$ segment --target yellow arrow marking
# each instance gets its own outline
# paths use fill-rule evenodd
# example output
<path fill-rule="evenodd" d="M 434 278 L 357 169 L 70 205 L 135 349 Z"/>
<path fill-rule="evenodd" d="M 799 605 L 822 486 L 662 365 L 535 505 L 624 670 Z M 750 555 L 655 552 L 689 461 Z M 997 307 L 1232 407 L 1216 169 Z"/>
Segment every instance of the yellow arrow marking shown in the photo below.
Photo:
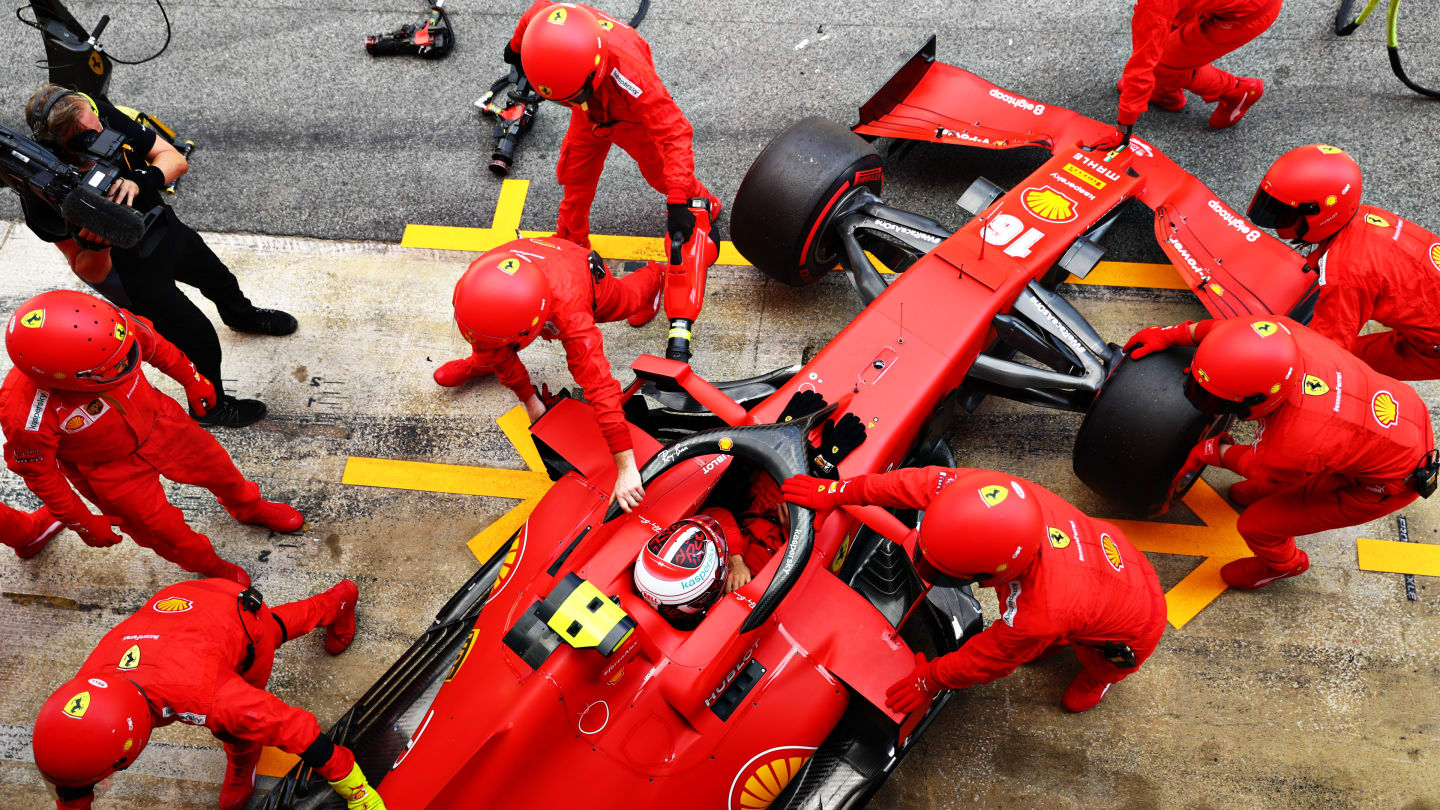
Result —
<path fill-rule="evenodd" d="M 1440 546 L 1407 542 L 1387 541 L 1360 537 L 1357 541 L 1358 562 L 1360 570 L 1430 576 L 1440 576 Z"/>
<path fill-rule="evenodd" d="M 400 244 L 405 247 L 484 252 L 517 238 L 553 236 L 554 231 L 520 231 L 519 227 L 528 191 L 529 180 L 505 179 L 502 185 L 491 227 L 468 227 L 407 224 Z M 1102 262 L 1084 279 L 1070 277 L 1066 282 L 1077 284 L 1183 290 L 1189 289 L 1170 264 L 1120 262 Z M 611 235 L 591 235 L 592 247 L 607 259 L 620 260 L 665 261 L 668 253 L 664 238 Z M 721 242 L 717 265 L 745 267 L 751 265 L 728 240 Z"/>
<path fill-rule="evenodd" d="M 1182 499 L 1204 522 L 1204 527 L 1143 521 L 1112 520 L 1139 550 L 1146 552 L 1205 557 L 1204 561 L 1167 592 L 1168 619 L 1175 628 L 1182 627 L 1228 588 L 1220 576 L 1219 570 L 1226 562 L 1252 555 L 1237 529 L 1238 513 L 1201 478 Z"/>

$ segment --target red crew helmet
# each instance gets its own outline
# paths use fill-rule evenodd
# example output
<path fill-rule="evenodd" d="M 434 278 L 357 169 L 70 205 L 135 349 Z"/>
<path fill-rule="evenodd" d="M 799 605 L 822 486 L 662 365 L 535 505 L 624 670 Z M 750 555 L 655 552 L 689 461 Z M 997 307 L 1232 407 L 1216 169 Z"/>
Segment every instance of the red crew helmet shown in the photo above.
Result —
<path fill-rule="evenodd" d="M 588 100 L 597 78 L 604 74 L 606 53 L 604 41 L 604 29 L 592 12 L 585 8 L 567 3 L 550 5 L 533 17 L 522 38 L 520 51 L 522 64 L 531 85 L 545 98 L 565 104 L 581 104 Z"/>
<path fill-rule="evenodd" d="M 133 763 L 144 749 L 152 729 L 151 709 L 142 692 L 129 680 L 113 676 L 105 678 L 72 679 L 56 690 L 42 707 L 35 723 L 32 745 L 36 765 L 48 781 L 64 787 L 86 787 Z"/>
<path fill-rule="evenodd" d="M 99 298 L 77 291 L 50 291 L 29 299 L 9 318 L 5 339 L 7 352 L 18 369 L 41 387 L 74 391 L 104 391 L 117 387 L 140 368 L 140 346 L 133 332 L 134 323 L 128 313 Z"/>
<path fill-rule="evenodd" d="M 518 350 L 530 344 L 540 333 L 551 314 L 550 290 L 545 276 L 536 260 L 505 250 L 493 250 L 476 259 L 457 283 L 453 297 L 456 322 L 465 340 L 480 348 L 496 348 L 509 345 Z"/>
<path fill-rule="evenodd" d="M 962 474 L 939 494 L 925 512 L 915 552 L 916 569 L 926 581 L 935 584 L 959 584 L 973 582 L 991 586 L 1010 581 L 1028 568 L 1037 555 L 1047 535 L 1047 525 L 1034 494 L 1026 489 L 1032 485 L 999 472 L 974 470 Z"/>
<path fill-rule="evenodd" d="M 1271 412 L 1284 401 L 1288 386 L 1300 378 L 1300 353 L 1294 337 L 1281 322 L 1259 318 L 1235 318 L 1216 324 L 1199 344 L 1186 381 L 1185 394 L 1195 407 L 1205 413 L 1233 413 L 1244 419 L 1257 418 Z"/>
<path fill-rule="evenodd" d="M 720 522 L 710 515 L 700 514 L 679 521 L 652 537 L 639 554 L 633 573 L 638 593 L 667 620 L 679 627 L 693 626 L 722 594 L 729 567 L 725 530 Z"/>
<path fill-rule="evenodd" d="M 1333 146 L 1314 144 L 1293 149 L 1276 160 L 1265 174 L 1248 210 L 1248 216 L 1256 225 L 1274 229 L 1279 237 L 1317 243 L 1333 235 L 1350 222 L 1359 209 L 1362 190 L 1362 175 L 1359 166 L 1345 151 Z"/>

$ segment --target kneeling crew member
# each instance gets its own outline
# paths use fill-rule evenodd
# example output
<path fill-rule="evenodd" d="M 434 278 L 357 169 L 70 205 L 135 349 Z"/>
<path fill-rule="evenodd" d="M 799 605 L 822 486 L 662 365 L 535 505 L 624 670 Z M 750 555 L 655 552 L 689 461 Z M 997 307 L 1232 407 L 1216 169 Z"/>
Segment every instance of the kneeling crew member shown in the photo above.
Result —
<path fill-rule="evenodd" d="M 203 413 L 215 402 L 215 387 L 171 344 L 156 334 L 148 322 L 93 296 L 73 291 L 52 291 L 29 299 L 9 320 L 4 342 L 14 365 L 0 386 L 0 426 L 6 438 L 4 460 L 53 514 L 91 546 L 106 547 L 121 542 L 111 526 L 117 524 L 138 543 L 188 571 L 250 584 L 245 570 L 218 557 L 208 539 L 188 526 L 182 512 L 167 501 L 159 476 L 208 488 L 235 519 L 283 533 L 298 531 L 305 519 L 288 505 L 263 500 L 258 485 L 244 478 L 217 440 L 188 417 L 175 400 L 152 387 L 140 366 L 143 359 L 182 385 L 193 412 Z M 72 489 L 72 484 L 102 511 L 93 515 Z"/>
<path fill-rule="evenodd" d="M 0 542 L 12 547 L 19 559 L 27 559 L 36 555 L 63 528 L 63 524 L 52 515 L 47 507 L 43 506 L 31 513 L 26 513 L 0 502 Z"/>
<path fill-rule="evenodd" d="M 1309 327 L 1355 354 L 1377 372 L 1402 380 L 1440 379 L 1440 236 L 1387 210 L 1361 204 L 1362 174 L 1354 159 L 1336 147 L 1317 144 L 1295 148 L 1278 159 L 1265 174 L 1247 213 L 1255 224 L 1271 228 L 1282 238 L 1316 245 L 1307 258 L 1307 265 L 1318 273 L 1320 289 Z M 1369 320 L 1378 321 L 1392 330 L 1361 336 L 1360 332 Z"/>
<path fill-rule="evenodd" d="M 822 513 L 848 503 L 925 511 L 915 551 L 916 570 L 930 585 L 958 585 L 970 582 L 996 589 L 1002 617 L 956 651 L 931 661 L 917 652 L 915 671 L 887 691 L 887 705 L 896 712 L 924 711 L 938 691 L 991 682 L 1059 647 L 1071 646 L 1083 668 L 1065 690 L 1061 704 L 1071 712 L 1083 712 L 1099 704 L 1111 685 L 1130 675 L 1152 654 L 1165 629 L 1167 607 L 1159 581 L 1147 559 L 1111 524 L 1088 517 L 1061 497 L 1027 480 L 994 471 L 929 467 L 831 480 L 796 475 L 782 485 L 786 500 Z"/>
<path fill-rule="evenodd" d="M 472 346 L 472 355 L 443 364 L 433 375 L 439 385 L 456 386 L 477 376 L 493 373 L 520 398 L 533 424 L 547 409 L 517 353 L 539 337 L 562 342 L 572 375 L 592 407 L 619 471 L 613 496 L 627 512 L 641 502 L 643 489 L 620 399 L 621 387 L 612 375 L 597 323 L 626 319 L 633 325 L 643 325 L 656 315 L 661 278 L 658 266 L 652 263 L 620 280 L 612 277 L 599 255 L 560 239 L 519 239 L 495 248 L 475 260 L 457 283 L 453 298 L 456 322 L 462 335 Z"/>
<path fill-rule="evenodd" d="M 1186 397 L 1201 411 L 1259 421 L 1254 445 L 1236 445 L 1227 433 L 1202 442 L 1192 453 L 1192 463 L 1225 467 L 1247 479 L 1230 487 L 1230 497 L 1245 508 L 1236 527 L 1255 556 L 1230 562 L 1221 569 L 1223 580 L 1232 587 L 1250 590 L 1308 570 L 1309 556 L 1295 545 L 1295 536 L 1362 524 L 1397 511 L 1433 489 L 1436 467 L 1431 419 L 1424 401 L 1405 383 L 1376 372 L 1335 343 L 1287 317 L 1267 316 L 1183 323 L 1172 327 L 1151 327 L 1134 335 L 1125 348 L 1135 358 L 1173 346 L 1198 346 L 1185 382 Z"/>
<path fill-rule="evenodd" d="M 176 722 L 206 727 L 223 742 L 228 762 L 219 802 L 220 810 L 241 810 L 254 793 L 254 771 L 264 745 L 296 755 L 327 780 L 348 803 L 349 810 L 383 810 L 385 804 L 363 775 L 350 750 L 334 744 L 311 713 L 287 704 L 265 690 L 278 646 L 324 626 L 326 653 L 339 655 L 354 637 L 357 585 L 348 579 L 309 599 L 269 607 L 259 593 L 227 580 L 209 579 L 169 585 L 104 636 L 74 678 L 52 693 L 36 719 L 32 743 L 36 764 L 44 777 L 57 786 L 57 810 L 86 810 L 92 806 L 94 784 L 134 763 L 144 749 L 153 728 Z"/>

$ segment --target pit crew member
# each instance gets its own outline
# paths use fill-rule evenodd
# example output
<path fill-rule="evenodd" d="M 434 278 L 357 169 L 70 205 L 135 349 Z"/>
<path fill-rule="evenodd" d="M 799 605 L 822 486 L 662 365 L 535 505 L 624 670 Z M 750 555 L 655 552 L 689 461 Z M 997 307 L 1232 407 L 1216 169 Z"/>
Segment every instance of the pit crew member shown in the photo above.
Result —
<path fill-rule="evenodd" d="M 695 177 L 692 127 L 657 75 L 648 43 L 629 26 L 590 6 L 537 0 L 522 15 L 504 52 L 505 61 L 518 67 L 540 95 L 571 108 L 571 120 L 562 144 L 555 176 L 565 190 L 558 211 L 556 236 L 589 248 L 589 214 L 610 145 L 617 145 L 635 159 L 646 182 L 667 197 L 667 232 L 689 242 L 696 222 L 688 204 L 692 198 L 709 198 L 712 221 L 720 216 L 721 202 Z"/>
<path fill-rule="evenodd" d="M 208 539 L 188 526 L 181 511 L 166 500 L 159 476 L 208 488 L 235 519 L 285 533 L 300 529 L 304 517 L 288 505 L 263 500 L 258 486 L 244 477 L 215 438 L 189 418 L 173 399 L 152 387 L 140 366 L 143 359 L 182 385 L 192 411 L 202 414 L 215 403 L 216 388 L 171 344 L 156 333 L 148 321 L 86 293 L 54 290 L 29 299 L 9 318 L 5 341 L 13 366 L 0 386 L 0 426 L 5 436 L 5 462 L 54 515 L 89 545 L 103 548 L 121 542 L 111 527 L 117 524 L 138 543 L 188 571 L 250 584 L 245 570 L 218 557 Z M 97 516 L 75 495 L 72 484 L 102 511 Z"/>
<path fill-rule="evenodd" d="M 151 320 L 156 330 L 192 360 L 205 378 L 220 383 L 222 352 L 218 336 L 208 317 L 177 287 L 177 281 L 194 287 L 215 305 L 223 322 L 233 330 L 275 336 L 289 335 L 297 329 L 297 320 L 283 311 L 256 308 L 241 290 L 236 278 L 193 229 L 183 223 L 164 201 L 163 189 L 188 171 L 188 161 L 168 142 L 106 102 L 48 83 L 33 95 L 26 106 L 26 120 L 38 140 L 56 150 L 62 158 L 79 164 L 84 143 L 107 128 L 124 136 L 130 167 L 109 192 L 111 199 L 145 212 L 159 205 L 163 214 L 140 243 L 131 249 L 111 246 L 87 231 L 77 232 L 51 207 L 36 197 L 22 196 L 27 226 L 44 241 L 55 243 L 77 276 L 114 303 Z M 204 415 L 194 415 L 201 423 L 239 428 L 264 418 L 266 407 L 260 400 L 240 400 L 219 391 L 217 400 Z"/>
<path fill-rule="evenodd" d="M 1362 524 L 1398 510 L 1434 488 L 1437 465 L 1430 416 L 1423 400 L 1407 384 L 1379 373 L 1326 337 L 1282 315 L 1193 322 L 1141 330 L 1125 346 L 1136 359 L 1171 346 L 1198 346 L 1185 382 L 1186 397 L 1203 412 L 1234 414 L 1243 420 L 1259 420 L 1255 443 L 1239 446 L 1227 433 L 1207 440 L 1192 450 L 1190 469 L 1220 465 L 1247 479 L 1230 487 L 1230 497 L 1245 508 L 1236 527 L 1255 556 L 1229 562 L 1220 571 L 1225 582 L 1233 588 L 1254 589 L 1308 570 L 1309 556 L 1295 545 L 1295 536 Z"/>
<path fill-rule="evenodd" d="M 42 506 L 36 511 L 27 513 L 0 502 L 0 542 L 12 547 L 19 559 L 27 559 L 37 555 L 51 539 L 63 529 L 63 524 L 52 515 L 47 507 Z"/>
<path fill-rule="evenodd" d="M 59 687 L 43 705 L 36 720 L 32 740 L 35 762 L 45 779 L 56 785 L 58 810 L 85 810 L 93 805 L 93 785 L 134 763 L 144 750 L 154 728 L 180 722 L 207 728 L 223 742 L 228 762 L 219 800 L 220 810 L 241 810 L 253 795 L 255 767 L 266 744 L 296 755 L 327 779 L 353 810 L 383 810 L 384 804 L 357 765 L 351 750 L 333 743 L 310 712 L 289 705 L 265 690 L 279 645 L 325 627 L 324 648 L 331 655 L 341 654 L 353 640 L 358 587 L 348 579 L 309 599 L 270 607 L 257 592 L 225 579 L 206 579 L 167 586 L 104 636 L 74 678 Z"/>
<path fill-rule="evenodd" d="M 1002 617 L 958 650 L 931 661 L 917 652 L 914 672 L 887 690 L 887 706 L 900 713 L 923 711 L 939 690 L 963 688 L 996 680 L 1021 665 L 1070 645 L 1083 668 L 1062 694 L 1062 706 L 1073 713 L 1096 707 L 1112 685 L 1130 675 L 1150 656 L 1164 632 L 1167 610 L 1159 580 L 1150 564 L 1112 524 L 1089 517 L 1052 492 L 1030 481 L 996 471 L 926 467 L 831 480 L 796 475 L 782 484 L 784 499 L 821 513 L 849 504 L 923 510 L 924 515 L 914 550 L 917 572 L 931 585 L 974 583 L 996 589 Z"/>
<path fill-rule="evenodd" d="M 1264 176 L 1247 212 L 1250 219 L 1260 226 L 1273 228 L 1280 237 L 1316 246 L 1307 256 L 1307 265 L 1318 273 L 1320 290 L 1309 327 L 1357 355 L 1375 371 L 1400 380 L 1440 379 L 1440 236 L 1386 209 L 1361 204 L 1362 172 L 1352 157 L 1336 147 L 1317 144 L 1294 148 L 1274 162 Z M 1360 330 L 1373 319 L 1391 330 L 1362 336 Z"/>
<path fill-rule="evenodd" d="M 661 281 L 660 266 L 652 263 L 620 279 L 614 278 L 599 255 L 560 238 L 518 239 L 488 251 L 472 263 L 456 285 L 453 297 L 456 324 L 472 348 L 471 356 L 448 362 L 434 372 L 435 381 L 442 386 L 458 386 L 473 378 L 493 372 L 521 400 L 533 424 L 547 409 L 517 353 L 539 336 L 562 342 L 572 375 L 592 406 L 618 471 L 613 497 L 627 512 L 641 502 L 643 489 L 620 399 L 621 387 L 612 376 L 597 323 L 626 319 L 631 325 L 642 326 L 657 313 Z"/>

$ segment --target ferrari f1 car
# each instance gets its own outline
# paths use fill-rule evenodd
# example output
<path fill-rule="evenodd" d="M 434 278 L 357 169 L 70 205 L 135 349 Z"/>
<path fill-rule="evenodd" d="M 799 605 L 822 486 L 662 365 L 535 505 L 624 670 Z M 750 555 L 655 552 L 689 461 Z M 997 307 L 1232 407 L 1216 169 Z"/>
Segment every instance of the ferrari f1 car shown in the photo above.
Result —
<path fill-rule="evenodd" d="M 916 648 L 935 656 L 956 649 L 981 628 L 978 605 L 967 590 L 925 587 L 910 562 L 919 515 L 848 506 L 816 525 L 810 511 L 788 507 L 788 541 L 748 585 L 720 599 L 694 630 L 674 628 L 635 592 L 631 571 L 642 544 L 664 528 L 710 505 L 731 506 L 754 474 L 782 479 L 807 470 L 807 436 L 824 421 L 855 413 L 866 425 L 866 441 L 840 463 L 841 476 L 955 461 L 942 436 L 951 414 L 989 394 L 1088 413 L 1075 447 L 1075 471 L 1090 485 L 1148 511 L 1160 510 L 1189 483 L 1175 478 L 1189 448 L 1214 425 L 1181 395 L 1182 350 L 1127 360 L 1054 291 L 1059 278 L 1089 273 L 1103 252 L 1097 243 L 1125 202 L 1136 198 L 1155 210 L 1156 235 L 1204 306 L 1217 315 L 1272 311 L 1301 314 L 1314 289 L 1297 256 L 1226 206 L 1193 177 L 1141 139 L 1109 154 L 1082 146 L 1110 128 L 1073 112 L 1036 102 L 934 59 L 933 39 L 864 106 L 855 133 L 822 119 L 805 119 L 782 132 L 753 163 L 735 200 L 732 230 L 736 245 L 761 271 L 790 284 L 808 284 L 838 265 L 850 274 L 866 308 L 806 365 L 735 383 L 710 384 L 680 362 L 645 356 L 637 359 L 628 412 L 648 494 L 631 515 L 606 506 L 615 472 L 588 405 L 564 400 L 531 428 L 556 483 L 512 541 L 495 553 L 438 615 L 433 626 L 337 725 L 331 735 L 352 748 L 391 808 L 685 807 L 690 808 L 854 808 L 874 794 L 949 698 L 906 718 L 886 711 L 883 691 L 910 671 Z M 976 215 L 958 230 L 882 203 L 884 165 L 864 135 L 1003 149 L 1032 145 L 1054 153 L 1027 181 L 1007 192 L 979 180 L 960 199 Z M 267 807 L 319 807 L 334 795 L 301 765 L 270 792 Z M 776 424 L 784 405 L 799 391 L 817 391 L 831 405 L 807 418 Z M 898 272 L 887 285 L 876 263 Z"/>

